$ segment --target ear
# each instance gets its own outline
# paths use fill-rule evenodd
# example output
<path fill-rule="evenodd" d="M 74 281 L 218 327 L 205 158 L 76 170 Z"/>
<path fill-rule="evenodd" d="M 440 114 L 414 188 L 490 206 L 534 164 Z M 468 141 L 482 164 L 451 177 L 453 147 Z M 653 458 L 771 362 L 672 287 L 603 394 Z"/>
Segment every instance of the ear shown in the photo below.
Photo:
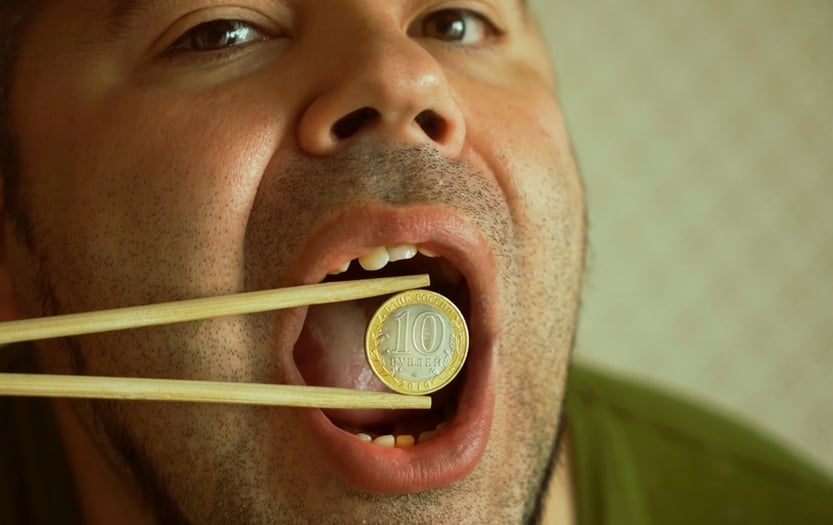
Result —
<path fill-rule="evenodd" d="M 13 279 L 9 268 L 8 259 L 9 242 L 8 242 L 12 226 L 3 206 L 4 199 L 3 184 L 0 179 L 0 322 L 15 320 L 20 318 L 19 308 L 15 299 L 12 287 Z"/>

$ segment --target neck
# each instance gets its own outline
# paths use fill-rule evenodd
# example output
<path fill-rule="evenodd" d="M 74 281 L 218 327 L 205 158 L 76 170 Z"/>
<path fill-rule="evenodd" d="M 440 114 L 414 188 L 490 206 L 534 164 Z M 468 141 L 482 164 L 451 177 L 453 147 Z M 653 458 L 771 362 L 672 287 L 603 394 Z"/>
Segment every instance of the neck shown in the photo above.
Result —
<path fill-rule="evenodd" d="M 561 439 L 559 457 L 547 490 L 543 507 L 542 525 L 576 525 L 576 521 L 572 469 L 572 450 L 569 429 L 565 429 L 564 434 Z"/>

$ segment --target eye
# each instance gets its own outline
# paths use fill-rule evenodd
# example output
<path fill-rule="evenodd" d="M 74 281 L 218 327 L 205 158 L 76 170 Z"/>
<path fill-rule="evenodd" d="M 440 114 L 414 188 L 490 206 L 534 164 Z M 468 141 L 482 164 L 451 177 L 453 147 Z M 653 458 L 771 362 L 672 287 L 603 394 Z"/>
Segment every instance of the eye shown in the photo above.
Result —
<path fill-rule="evenodd" d="M 167 52 L 171 54 L 182 52 L 208 52 L 221 50 L 271 38 L 250 23 L 240 20 L 214 20 L 197 25 L 186 32 L 181 36 L 168 48 Z"/>
<path fill-rule="evenodd" d="M 428 14 L 415 22 L 415 26 L 409 29 L 410 36 L 434 39 L 452 43 L 465 44 L 469 45 L 481 43 L 490 38 L 500 34 L 496 27 L 485 17 L 472 11 L 464 9 L 443 9 Z"/>

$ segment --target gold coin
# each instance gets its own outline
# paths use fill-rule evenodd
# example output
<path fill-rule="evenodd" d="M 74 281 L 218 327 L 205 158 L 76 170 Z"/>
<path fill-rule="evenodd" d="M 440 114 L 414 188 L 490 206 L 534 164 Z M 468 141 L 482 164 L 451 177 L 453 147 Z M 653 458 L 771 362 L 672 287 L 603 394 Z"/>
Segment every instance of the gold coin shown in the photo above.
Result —
<path fill-rule="evenodd" d="M 371 319 L 366 332 L 365 345 L 366 356 L 371 368 L 379 379 L 392 390 L 399 393 L 416 395 L 427 394 L 441 389 L 453 380 L 462 368 L 468 354 L 469 338 L 467 325 L 458 308 L 446 297 L 428 290 L 411 290 L 393 296 L 380 306 Z"/>

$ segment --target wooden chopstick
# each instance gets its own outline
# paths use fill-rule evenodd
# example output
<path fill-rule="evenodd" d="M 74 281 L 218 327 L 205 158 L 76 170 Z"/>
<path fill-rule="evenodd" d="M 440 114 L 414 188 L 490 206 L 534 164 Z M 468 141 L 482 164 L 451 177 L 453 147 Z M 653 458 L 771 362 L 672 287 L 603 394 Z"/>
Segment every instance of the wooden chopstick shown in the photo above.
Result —
<path fill-rule="evenodd" d="M 415 396 L 327 387 L 183 380 L 30 374 L 0 374 L 0 395 L 135 400 L 194 402 L 303 407 L 336 408 L 427 409 L 431 407 L 431 398 L 427 396 Z"/>
<path fill-rule="evenodd" d="M 294 287 L 148 305 L 15 321 L 0 323 L 0 344 L 85 334 L 197 320 L 222 316 L 252 313 L 301 306 L 345 301 L 383 295 L 428 286 L 431 280 L 427 274 L 305 285 Z"/>

